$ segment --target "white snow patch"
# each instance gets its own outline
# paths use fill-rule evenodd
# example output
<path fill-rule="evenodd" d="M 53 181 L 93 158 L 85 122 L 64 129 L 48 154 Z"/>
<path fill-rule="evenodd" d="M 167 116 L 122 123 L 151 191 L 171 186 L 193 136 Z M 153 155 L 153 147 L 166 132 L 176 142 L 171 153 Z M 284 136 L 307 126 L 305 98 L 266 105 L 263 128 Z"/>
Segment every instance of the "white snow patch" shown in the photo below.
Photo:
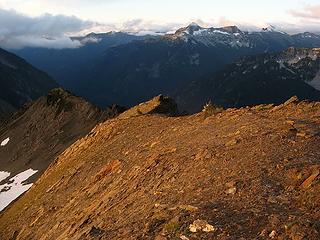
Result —
<path fill-rule="evenodd" d="M 10 173 L 9 172 L 1 171 L 0 172 L 0 182 L 6 179 L 6 178 L 10 176 Z"/>
<path fill-rule="evenodd" d="M 98 38 L 90 36 L 90 37 L 83 38 L 81 41 L 82 44 L 94 43 L 98 43 L 103 39 L 99 38 Z"/>
<path fill-rule="evenodd" d="M 0 185 L 0 211 L 1 211 L 5 208 L 13 201 L 26 191 L 30 189 L 33 184 L 34 183 L 27 184 L 23 184 L 23 182 L 30 178 L 34 174 L 39 171 L 37 170 L 29 169 L 25 171 L 20 173 L 13 177 L 6 183 L 2 185 Z"/>
<path fill-rule="evenodd" d="M 195 32 L 194 30 L 193 35 L 197 36 L 198 35 L 208 34 L 209 33 L 207 29 L 201 29 L 196 31 Z"/>
<path fill-rule="evenodd" d="M 8 138 L 7 138 L 1 142 L 0 146 L 2 146 L 2 147 L 6 145 L 7 145 L 10 140 L 9 136 Z"/>
<path fill-rule="evenodd" d="M 206 29 L 201 29 L 196 31 L 195 32 L 194 30 L 193 35 L 197 36 L 199 35 L 203 35 L 216 34 L 231 35 L 227 32 L 222 31 L 218 30 Z"/>
<path fill-rule="evenodd" d="M 228 35 L 232 35 L 230 33 L 218 30 L 215 30 L 211 32 L 221 34 Z"/>

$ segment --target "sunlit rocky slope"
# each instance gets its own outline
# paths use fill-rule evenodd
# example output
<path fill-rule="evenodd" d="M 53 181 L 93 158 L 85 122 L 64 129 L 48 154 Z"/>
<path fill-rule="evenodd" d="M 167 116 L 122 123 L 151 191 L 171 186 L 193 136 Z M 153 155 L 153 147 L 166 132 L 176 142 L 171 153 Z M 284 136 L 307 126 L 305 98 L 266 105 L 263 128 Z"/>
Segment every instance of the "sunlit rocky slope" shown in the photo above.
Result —
<path fill-rule="evenodd" d="M 144 105 L 98 125 L 84 138 L 79 140 L 63 152 L 27 193 L 0 215 L 0 238 L 6 239 L 184 239 L 320 239 L 320 194 L 319 174 L 320 102 L 301 102 L 293 98 L 280 106 L 264 105 L 249 108 L 220 110 L 208 105 L 203 112 L 191 116 L 173 117 L 146 114 L 153 108 Z M 149 103 L 156 108 L 158 100 L 153 100 Z"/>

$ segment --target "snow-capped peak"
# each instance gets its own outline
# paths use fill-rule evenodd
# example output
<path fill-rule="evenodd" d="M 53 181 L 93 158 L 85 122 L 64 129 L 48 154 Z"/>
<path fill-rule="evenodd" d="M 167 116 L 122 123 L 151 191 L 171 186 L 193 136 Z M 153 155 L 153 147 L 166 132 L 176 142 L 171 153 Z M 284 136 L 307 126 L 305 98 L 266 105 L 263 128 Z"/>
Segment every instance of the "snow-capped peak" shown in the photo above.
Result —
<path fill-rule="evenodd" d="M 203 28 L 196 23 L 194 22 L 190 24 L 187 27 L 179 29 L 176 33 L 183 33 L 191 35 L 195 34 L 193 33 L 196 32 L 200 30 L 205 29 Z"/>
<path fill-rule="evenodd" d="M 194 22 L 193 22 L 187 26 L 187 29 L 202 29 L 202 27 L 198 24 Z"/>
<path fill-rule="evenodd" d="M 208 46 L 226 45 L 230 47 L 240 48 L 245 47 L 251 47 L 245 35 L 238 27 L 234 26 L 229 26 L 218 28 L 210 27 L 212 28 L 206 28 L 202 27 L 195 23 L 191 23 L 191 24 L 184 28 L 181 28 L 175 32 L 176 33 L 167 36 L 173 39 L 182 39 L 183 41 L 195 44 L 199 43 Z"/>
<path fill-rule="evenodd" d="M 286 33 L 278 29 L 276 29 L 278 28 L 272 25 L 268 25 L 270 26 L 263 27 L 262 30 L 264 32 L 274 32 L 283 34 L 287 34 Z"/>

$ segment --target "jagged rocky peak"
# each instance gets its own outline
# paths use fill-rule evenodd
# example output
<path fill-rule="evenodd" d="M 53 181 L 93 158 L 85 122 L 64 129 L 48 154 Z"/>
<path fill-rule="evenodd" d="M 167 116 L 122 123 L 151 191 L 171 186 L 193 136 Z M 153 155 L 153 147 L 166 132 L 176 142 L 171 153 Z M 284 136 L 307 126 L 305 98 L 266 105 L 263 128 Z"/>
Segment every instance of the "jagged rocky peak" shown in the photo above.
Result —
<path fill-rule="evenodd" d="M 187 29 L 190 33 L 195 31 L 199 31 L 199 30 L 203 29 L 201 26 L 194 22 L 192 22 L 192 23 L 188 25 Z"/>
<path fill-rule="evenodd" d="M 71 93 L 61 88 L 55 88 L 48 93 L 47 97 L 47 101 L 48 105 L 53 105 L 63 102 L 61 101 L 65 101 L 70 97 L 73 95 Z"/>
<path fill-rule="evenodd" d="M 195 32 L 200 30 L 203 29 L 201 26 L 194 22 L 193 22 L 186 27 L 181 28 L 177 30 L 175 34 L 178 35 L 183 34 L 181 33 L 193 35 L 194 33 Z"/>
<path fill-rule="evenodd" d="M 228 26 L 217 28 L 212 27 L 208 28 L 202 27 L 196 23 L 193 22 L 186 27 L 180 29 L 176 31 L 175 35 L 181 36 L 182 35 L 191 35 L 196 36 L 194 35 L 199 35 L 198 33 L 202 33 L 200 35 L 207 34 L 213 35 L 216 33 L 220 34 L 223 33 L 233 35 L 240 34 L 244 33 L 236 26 Z"/>
<path fill-rule="evenodd" d="M 92 32 L 88 34 L 83 37 L 97 37 L 98 34 L 94 32 Z"/>
<path fill-rule="evenodd" d="M 52 90 L 51 90 L 46 97 L 42 98 L 43 100 L 41 101 L 45 101 L 47 106 L 53 107 L 56 111 L 56 115 L 58 115 L 61 113 L 66 112 L 87 111 L 93 113 L 95 116 L 95 112 L 100 112 L 100 110 L 96 107 L 88 102 L 84 99 L 80 97 L 74 95 L 70 92 L 61 88 L 56 88 Z"/>
<path fill-rule="evenodd" d="M 237 26 L 226 26 L 219 29 L 222 31 L 227 32 L 231 34 L 239 33 L 243 33 L 242 32 Z"/>

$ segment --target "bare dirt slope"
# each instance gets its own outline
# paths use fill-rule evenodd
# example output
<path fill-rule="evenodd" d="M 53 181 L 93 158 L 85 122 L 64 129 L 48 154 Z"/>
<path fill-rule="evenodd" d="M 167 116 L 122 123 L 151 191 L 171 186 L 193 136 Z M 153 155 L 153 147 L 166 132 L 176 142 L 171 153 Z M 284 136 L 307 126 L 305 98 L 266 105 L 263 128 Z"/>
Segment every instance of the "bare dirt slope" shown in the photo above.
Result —
<path fill-rule="evenodd" d="M 204 113 L 182 117 L 169 117 L 154 115 L 145 115 L 122 119 L 111 119 L 97 126 L 89 135 L 75 143 L 60 156 L 28 192 L 8 209 L 0 215 L 0 239 L 7 239 L 185 239 L 320 239 L 320 184 L 319 180 L 320 160 L 320 103 L 297 102 L 293 100 L 275 108 L 271 105 L 240 109 L 230 109 L 205 118 Z"/>

